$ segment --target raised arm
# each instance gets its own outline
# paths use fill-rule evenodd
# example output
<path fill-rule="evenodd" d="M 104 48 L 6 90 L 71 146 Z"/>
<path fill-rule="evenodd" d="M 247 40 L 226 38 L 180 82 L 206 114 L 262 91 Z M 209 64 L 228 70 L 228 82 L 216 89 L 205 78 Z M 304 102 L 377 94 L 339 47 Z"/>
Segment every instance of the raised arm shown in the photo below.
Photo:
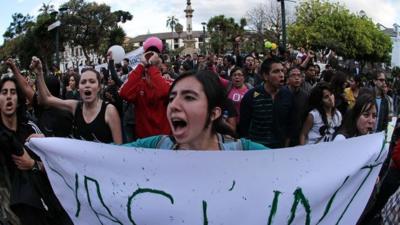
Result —
<path fill-rule="evenodd" d="M 42 66 L 40 59 L 34 56 L 31 63 L 30 68 L 36 75 L 37 79 L 38 99 L 39 104 L 42 104 L 46 106 L 53 107 L 61 109 L 66 110 L 74 114 L 77 103 L 77 101 L 75 100 L 64 100 L 56 97 L 52 95 L 51 94 L 47 87 L 45 83 L 43 71 Z"/>
<path fill-rule="evenodd" d="M 112 57 L 112 52 L 108 52 L 107 55 L 108 65 L 108 69 L 110 73 L 112 81 L 113 79 L 115 83 L 118 87 L 122 87 L 121 86 L 123 83 L 117 74 L 114 63 L 114 59 Z"/>
<path fill-rule="evenodd" d="M 18 85 L 21 89 L 27 99 L 31 102 L 32 102 L 35 91 L 33 89 L 29 84 L 25 77 L 21 75 L 19 68 L 15 65 L 15 63 L 13 59 L 9 58 L 10 59 L 7 59 L 6 63 L 13 73 Z"/>

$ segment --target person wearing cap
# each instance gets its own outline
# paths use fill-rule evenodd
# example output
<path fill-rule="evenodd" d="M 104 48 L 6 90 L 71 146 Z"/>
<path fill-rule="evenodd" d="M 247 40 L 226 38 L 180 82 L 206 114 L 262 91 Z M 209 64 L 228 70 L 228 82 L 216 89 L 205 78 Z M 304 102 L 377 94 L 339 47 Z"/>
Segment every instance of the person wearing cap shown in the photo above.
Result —
<path fill-rule="evenodd" d="M 168 82 L 163 78 L 159 67 L 161 63 L 159 55 L 162 51 L 162 41 L 156 37 L 150 37 L 143 44 L 144 53 L 138 66 L 129 74 L 128 79 L 121 87 L 119 91 L 120 96 L 125 100 L 134 104 L 135 122 L 136 122 L 135 133 L 138 138 L 142 138 L 150 136 L 163 134 L 167 135 L 171 133 L 171 130 L 166 115 L 166 109 L 168 98 L 168 93 L 170 86 Z"/>

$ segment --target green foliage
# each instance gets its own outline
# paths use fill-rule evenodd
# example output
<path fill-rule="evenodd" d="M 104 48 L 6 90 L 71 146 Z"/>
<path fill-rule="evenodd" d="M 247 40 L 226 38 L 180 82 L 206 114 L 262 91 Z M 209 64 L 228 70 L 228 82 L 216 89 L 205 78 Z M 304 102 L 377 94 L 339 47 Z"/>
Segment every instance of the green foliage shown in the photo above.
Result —
<path fill-rule="evenodd" d="M 180 36 L 180 35 L 183 31 L 183 25 L 182 25 L 179 23 L 178 22 L 175 26 L 175 30 L 178 35 Z"/>
<path fill-rule="evenodd" d="M 166 27 L 168 27 L 172 30 L 170 31 L 173 32 L 175 28 L 175 27 L 178 23 L 178 19 L 174 16 L 170 16 L 172 17 L 168 17 L 166 23 Z"/>
<path fill-rule="evenodd" d="M 241 48 L 247 52 L 256 51 L 260 52 L 260 50 L 264 49 L 264 44 L 265 40 L 276 43 L 279 43 L 280 41 L 282 30 L 282 23 L 281 8 L 280 3 L 275 0 L 268 0 L 258 4 L 256 6 L 250 9 L 246 12 L 246 17 L 248 21 L 248 29 L 253 32 L 246 35 L 247 40 L 246 43 L 241 44 Z M 291 17 L 287 15 L 291 13 L 286 9 L 286 24 L 291 24 Z"/>
<path fill-rule="evenodd" d="M 174 16 L 170 16 L 172 17 L 168 17 L 166 23 L 166 27 L 169 27 L 171 30 L 171 40 L 169 48 L 171 49 L 168 49 L 167 47 L 168 52 L 174 48 L 174 43 L 173 45 L 174 39 L 173 32 L 175 29 L 178 23 L 178 19 Z"/>
<path fill-rule="evenodd" d="M 377 28 L 370 18 L 363 16 L 359 16 L 352 13 L 343 6 L 338 3 L 333 3 L 323 0 L 304 0 L 297 8 L 297 17 L 296 22 L 288 27 L 289 38 L 289 42 L 295 46 L 302 46 L 315 49 L 323 49 L 326 47 L 333 49 L 340 55 L 349 58 L 360 60 L 379 62 L 384 62 L 388 61 L 392 46 L 390 38 Z"/>
<path fill-rule="evenodd" d="M 110 31 L 109 37 L 106 38 L 104 42 L 101 43 L 100 48 L 100 52 L 107 52 L 108 48 L 114 45 L 121 45 L 121 47 L 124 43 L 125 38 L 126 34 L 124 30 L 121 27 L 117 26 Z"/>
<path fill-rule="evenodd" d="M 24 27 L 24 29 L 13 29 L 16 31 L 14 37 L 11 39 L 6 39 L 1 51 L 0 52 L 0 58 L 12 57 L 19 58 L 20 66 L 24 68 L 28 68 L 32 56 L 36 55 L 41 57 L 46 64 L 51 63 L 51 55 L 55 52 L 54 41 L 54 31 L 50 33 L 47 29 L 50 24 L 54 22 L 54 15 L 50 14 L 48 10 L 41 11 L 42 13 L 37 16 L 36 22 L 29 20 L 28 21 L 28 17 L 23 18 L 19 16 L 12 18 L 19 18 L 20 24 L 16 27 Z M 10 27 L 14 27 L 17 22 L 13 21 L 10 25 Z M 25 20 L 25 23 L 20 22 Z"/>
<path fill-rule="evenodd" d="M 207 24 L 207 29 L 210 36 L 210 44 L 213 52 L 218 53 L 223 53 L 227 49 L 233 49 L 235 45 L 235 37 L 242 36 L 244 32 L 244 28 L 247 24 L 245 19 L 241 17 L 239 24 L 235 22 L 233 17 L 227 18 L 223 15 L 218 15 L 220 16 L 215 16 L 210 19 Z"/>
<path fill-rule="evenodd" d="M 104 54 L 104 52 L 99 52 L 100 46 L 109 40 L 106 39 L 110 34 L 113 28 L 117 26 L 117 18 L 110 10 L 110 6 L 103 4 L 98 4 L 95 2 L 88 3 L 82 0 L 70 0 L 70 1 L 61 6 L 68 9 L 61 17 L 61 21 L 63 25 L 61 28 L 63 30 L 62 34 L 66 41 L 67 40 L 69 45 L 73 47 L 80 45 L 88 62 L 89 60 L 89 52 L 93 51 L 98 54 Z"/>
<path fill-rule="evenodd" d="M 400 67 L 396 67 L 398 66 L 392 68 L 392 70 L 391 75 L 392 73 L 392 77 L 400 77 Z"/>
<path fill-rule="evenodd" d="M 27 31 L 32 24 L 33 23 L 32 21 L 33 17 L 29 15 L 29 14 L 25 16 L 20 13 L 14 13 L 12 16 L 12 21 L 6 31 L 3 35 L 4 39 L 7 40 L 11 39 Z"/>
<path fill-rule="evenodd" d="M 108 47 L 114 44 L 122 44 L 126 34 L 117 24 L 119 21 L 123 23 L 134 18 L 128 11 L 119 10 L 111 13 L 110 6 L 104 4 L 99 4 L 95 2 L 86 2 L 83 0 L 69 0 L 68 2 L 62 5 L 62 7 L 68 9 L 61 17 L 63 34 L 64 37 L 72 47 L 80 45 L 88 62 L 89 60 L 89 52 L 94 52 L 99 55 L 105 54 Z"/>
<path fill-rule="evenodd" d="M 127 11 L 118 10 L 112 13 L 116 16 L 117 22 L 119 22 L 126 23 L 124 22 L 128 21 L 132 20 L 133 16 Z"/>
<path fill-rule="evenodd" d="M 109 6 L 104 4 L 98 4 L 94 2 L 87 2 L 84 0 L 71 0 L 61 5 L 59 12 L 55 12 L 53 4 L 43 4 L 35 21 L 30 15 L 24 16 L 18 12 L 12 16 L 13 20 L 4 35 L 5 40 L 4 44 L 0 49 L 0 59 L 4 59 L 10 56 L 17 57 L 22 67 L 27 68 L 31 62 L 31 57 L 35 55 L 41 57 L 45 63 L 45 67 L 52 64 L 52 58 L 55 52 L 55 38 L 57 29 L 59 29 L 59 48 L 62 52 L 64 44 L 69 44 L 71 47 L 82 46 L 84 54 L 89 62 L 89 52 L 94 52 L 98 54 L 105 54 L 108 47 L 115 44 L 122 45 L 126 35 L 122 28 L 118 26 L 117 22 L 125 22 L 134 18 L 129 12 L 120 10 L 112 13 Z M 61 20 L 61 26 L 48 32 L 48 26 L 57 20 Z"/>

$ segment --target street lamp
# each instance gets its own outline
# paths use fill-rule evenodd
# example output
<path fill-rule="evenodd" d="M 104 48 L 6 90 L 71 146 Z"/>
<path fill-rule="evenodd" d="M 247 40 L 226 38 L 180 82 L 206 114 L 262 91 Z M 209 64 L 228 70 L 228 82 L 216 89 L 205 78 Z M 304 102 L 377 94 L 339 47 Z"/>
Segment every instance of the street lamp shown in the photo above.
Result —
<path fill-rule="evenodd" d="M 206 48 L 205 43 L 206 45 L 206 39 L 205 41 L 206 37 L 206 32 L 205 30 L 206 22 L 203 22 L 201 23 L 203 27 L 203 39 L 202 54 L 205 55 L 206 53 Z"/>
<path fill-rule="evenodd" d="M 286 22 L 285 5 L 285 0 L 276 0 L 281 3 L 281 7 L 282 23 L 282 46 L 286 51 Z"/>
<path fill-rule="evenodd" d="M 57 20 L 53 23 L 48 26 L 48 31 L 50 31 L 54 29 L 56 29 L 55 40 L 56 61 L 56 64 L 58 68 L 60 64 L 59 49 L 59 27 L 61 26 L 61 22 L 58 17 L 60 11 L 60 13 L 62 13 L 68 9 L 66 8 L 61 7 L 60 9 L 59 7 L 59 11 L 55 11 L 50 14 L 57 18 Z"/>

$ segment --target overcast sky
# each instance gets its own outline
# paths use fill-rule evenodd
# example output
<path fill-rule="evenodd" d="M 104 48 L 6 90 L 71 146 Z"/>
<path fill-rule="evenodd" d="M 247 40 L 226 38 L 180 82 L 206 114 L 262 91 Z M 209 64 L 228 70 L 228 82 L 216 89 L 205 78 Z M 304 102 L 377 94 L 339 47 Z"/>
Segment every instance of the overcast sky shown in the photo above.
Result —
<path fill-rule="evenodd" d="M 174 16 L 178 18 L 180 23 L 186 27 L 185 15 L 183 11 L 186 6 L 186 0 L 98 0 L 95 2 L 105 3 L 111 6 L 112 11 L 119 10 L 129 11 L 134 16 L 132 20 L 122 25 L 128 36 L 133 37 L 141 34 L 161 32 L 167 32 L 166 21 L 168 16 Z M 261 3 L 269 2 L 269 0 L 191 0 L 194 11 L 193 24 L 193 30 L 202 30 L 201 22 L 207 22 L 210 17 L 223 14 L 227 17 L 233 17 L 238 21 L 240 17 L 243 17 L 249 9 L 256 7 Z M 368 17 L 371 17 L 375 22 L 380 23 L 388 27 L 392 27 L 394 23 L 400 24 L 400 0 L 330 0 L 332 3 L 338 1 L 344 4 L 353 12 L 365 11 Z M 50 0 L 46 1 L 40 0 L 1 0 L 3 7 L 0 8 L 0 45 L 4 42 L 2 36 L 12 20 L 11 15 L 16 12 L 20 12 L 24 14 L 36 15 L 43 2 L 55 5 L 57 9 L 60 4 L 67 0 Z M 286 4 L 289 9 L 294 9 L 296 3 L 288 0 Z M 297 3 L 302 0 L 296 0 Z"/>

